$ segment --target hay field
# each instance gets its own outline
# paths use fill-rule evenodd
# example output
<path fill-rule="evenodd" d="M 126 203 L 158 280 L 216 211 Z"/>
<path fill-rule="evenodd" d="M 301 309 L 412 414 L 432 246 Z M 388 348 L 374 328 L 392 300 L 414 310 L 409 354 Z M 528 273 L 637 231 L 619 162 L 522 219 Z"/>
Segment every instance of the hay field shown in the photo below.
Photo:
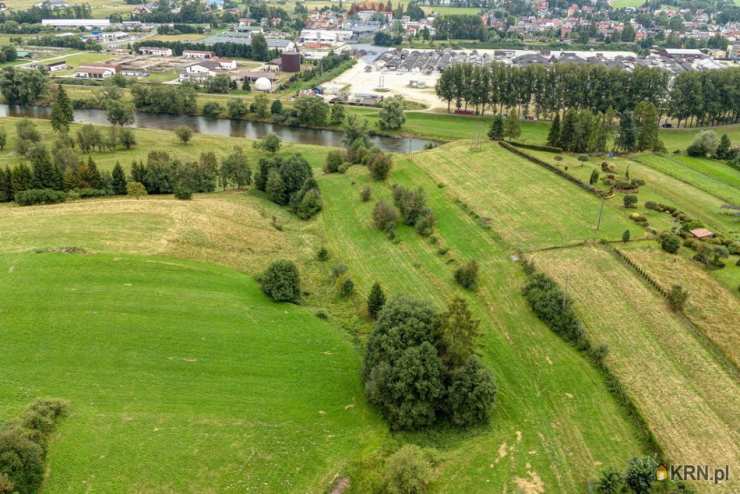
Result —
<path fill-rule="evenodd" d="M 667 289 L 676 284 L 685 287 L 690 293 L 686 308 L 687 315 L 728 358 L 736 366 L 740 367 L 740 333 L 737 328 L 740 324 L 740 298 L 736 290 L 731 291 L 722 286 L 711 274 L 697 263 L 682 255 L 671 255 L 661 250 L 658 245 L 651 243 L 630 243 L 619 247 L 626 255 L 644 269 L 660 284 Z M 737 268 L 727 266 L 728 270 Z"/>
<path fill-rule="evenodd" d="M 691 331 L 688 326 L 670 312 L 665 301 L 607 251 L 599 247 L 593 246 L 538 253 L 533 256 L 535 263 L 560 283 L 575 302 L 575 308 L 594 344 L 608 344 L 607 364 L 616 375 L 645 418 L 667 457 L 673 463 L 689 463 L 699 458 L 705 463 L 717 465 L 740 463 L 740 434 L 736 426 L 740 421 L 740 391 L 736 373 L 720 364 L 714 356 Z M 725 485 L 722 492 L 731 492 L 739 486 L 737 480 Z"/>

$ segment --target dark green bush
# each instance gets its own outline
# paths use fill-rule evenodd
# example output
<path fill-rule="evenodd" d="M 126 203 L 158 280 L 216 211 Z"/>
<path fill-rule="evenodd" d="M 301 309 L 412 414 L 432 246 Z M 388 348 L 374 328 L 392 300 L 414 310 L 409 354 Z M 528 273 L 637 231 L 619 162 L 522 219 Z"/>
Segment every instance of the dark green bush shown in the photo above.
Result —
<path fill-rule="evenodd" d="M 0 432 L 0 473 L 4 474 L 13 485 L 16 492 L 26 494 L 32 494 L 38 492 L 44 477 L 44 453 L 41 446 L 26 437 L 21 428 L 13 427 Z"/>
<path fill-rule="evenodd" d="M 623 203 L 625 208 L 635 208 L 637 205 L 638 200 L 637 196 L 636 196 L 632 194 L 626 194 L 623 198 Z"/>
<path fill-rule="evenodd" d="M 469 290 L 473 290 L 477 287 L 479 266 L 475 260 L 472 260 L 467 263 L 456 270 L 454 276 L 456 282 L 461 286 Z"/>
<path fill-rule="evenodd" d="M 31 189 L 17 192 L 14 197 L 17 204 L 25 206 L 40 204 L 52 204 L 65 202 L 66 198 L 66 194 L 62 191 L 47 189 Z"/>
<path fill-rule="evenodd" d="M 361 190 L 360 195 L 362 202 L 367 202 L 371 199 L 372 193 L 372 189 L 368 186 L 366 186 Z"/>
<path fill-rule="evenodd" d="M 354 292 L 354 285 L 353 281 L 349 278 L 347 278 L 341 283 L 339 293 L 342 298 L 347 298 L 351 296 Z"/>
<path fill-rule="evenodd" d="M 421 448 L 415 445 L 408 444 L 403 446 L 386 460 L 383 471 L 383 492 L 402 494 L 424 494 L 430 491 L 430 482 L 433 478 L 434 471 L 430 462 Z"/>
<path fill-rule="evenodd" d="M 261 278 L 261 283 L 264 293 L 277 302 L 289 302 L 298 303 L 300 300 L 300 279 L 298 269 L 293 262 L 285 260 L 280 260 L 272 263 Z"/>
<path fill-rule="evenodd" d="M 340 167 L 344 161 L 344 154 L 340 151 L 332 151 L 327 155 L 326 162 L 324 168 L 324 173 L 337 173 Z"/>
<path fill-rule="evenodd" d="M 661 237 L 661 246 L 663 250 L 672 254 L 677 253 L 681 245 L 681 239 L 676 235 L 670 234 L 666 234 Z"/>
<path fill-rule="evenodd" d="M 588 348 L 583 329 L 572 308 L 570 301 L 553 280 L 541 273 L 531 275 L 523 291 L 525 297 L 537 316 L 543 321 L 558 335 L 580 348 Z"/>

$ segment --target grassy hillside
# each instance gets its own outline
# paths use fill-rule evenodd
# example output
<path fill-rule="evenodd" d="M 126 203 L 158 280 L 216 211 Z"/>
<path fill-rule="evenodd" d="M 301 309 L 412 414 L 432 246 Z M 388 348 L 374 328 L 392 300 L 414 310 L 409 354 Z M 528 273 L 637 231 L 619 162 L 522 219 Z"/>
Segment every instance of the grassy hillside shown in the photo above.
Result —
<path fill-rule="evenodd" d="M 424 240 L 408 227 L 399 228 L 400 243 L 395 244 L 371 226 L 370 215 L 375 199 L 390 196 L 390 187 L 369 182 L 366 169 L 353 167 L 348 174 L 324 176 L 319 179 L 326 206 L 319 219 L 325 244 L 334 257 L 330 264 L 344 263 L 359 292 L 365 295 L 374 281 L 380 281 L 389 294 L 408 293 L 431 300 L 440 308 L 454 295 L 465 296 L 482 322 L 484 337 L 483 357 L 495 374 L 500 391 L 491 426 L 465 437 L 449 432 L 438 436 L 408 435 L 410 439 L 442 448 L 448 453 L 440 474 L 440 491 L 486 492 L 513 489 L 522 482 L 536 482 L 556 491 L 578 491 L 592 470 L 635 454 L 641 450 L 630 424 L 609 396 L 599 376 L 580 355 L 557 338 L 529 312 L 520 294 L 523 279 L 507 245 L 496 240 L 467 216 L 453 203 L 447 190 L 436 187 L 435 182 L 413 162 L 399 160 L 389 182 L 422 187 L 437 218 L 436 243 Z M 455 267 L 467 259 L 477 259 L 481 266 L 480 288 L 474 296 L 455 286 L 451 276 Z M 374 201 L 361 203 L 358 193 L 365 184 L 372 186 Z M 427 154 L 413 155 L 416 162 Z M 449 249 L 447 253 L 440 255 L 441 247 Z"/>
<path fill-rule="evenodd" d="M 595 343 L 609 345 L 607 364 L 617 376 L 648 422 L 659 443 L 672 463 L 690 462 L 692 458 L 701 458 L 709 464 L 737 464 L 740 459 L 740 437 L 736 426 L 740 418 L 740 394 L 736 371 L 721 365 L 713 354 L 682 320 L 669 311 L 666 303 L 611 254 L 599 247 L 583 247 L 539 253 L 534 256 L 535 263 L 558 281 L 575 301 L 575 308 L 585 324 L 588 333 Z M 725 486 L 728 493 L 738 486 L 736 482 Z"/>
<path fill-rule="evenodd" d="M 618 239 L 626 228 L 638 229 L 622 211 L 612 205 L 617 200 L 607 201 L 602 215 L 600 229 L 596 230 L 601 202 L 598 198 L 578 188 L 552 172 L 515 155 L 496 144 L 485 143 L 479 151 L 471 150 L 471 142 L 458 142 L 438 148 L 415 159 L 437 182 L 445 185 L 455 197 L 459 198 L 484 218 L 496 233 L 512 246 L 525 250 L 530 250 L 595 238 Z"/>
<path fill-rule="evenodd" d="M 184 478 L 195 478 L 198 489 L 208 482 L 236 482 L 236 472 L 255 472 L 230 486 L 259 488 L 259 481 L 294 492 L 320 492 L 334 473 L 348 472 L 360 482 L 369 468 L 361 459 L 388 443 L 384 431 L 355 394 L 343 392 L 347 381 L 360 393 L 357 367 L 361 352 L 348 356 L 336 394 L 327 398 L 319 388 L 332 380 L 321 374 L 325 347 L 347 345 L 346 332 L 362 337 L 371 329 L 363 314 L 363 300 L 372 283 L 380 280 L 389 295 L 408 293 L 430 300 L 441 309 L 454 294 L 466 297 L 483 324 L 483 358 L 496 375 L 499 392 L 491 426 L 467 432 L 444 430 L 429 434 L 398 434 L 393 438 L 439 448 L 442 455 L 436 490 L 483 492 L 513 490 L 526 485 L 562 492 L 579 491 L 601 466 L 621 466 L 630 457 L 645 453 L 638 431 L 610 395 L 601 377 L 582 356 L 555 336 L 531 314 L 520 294 L 523 277 L 511 257 L 513 249 L 495 230 L 486 231 L 453 202 L 453 187 L 442 188 L 418 165 L 433 153 L 415 154 L 412 161 L 399 157 L 389 182 L 423 187 L 438 220 L 435 245 L 405 226 L 399 229 L 400 244 L 391 242 L 369 224 L 372 204 L 359 201 L 359 189 L 369 183 L 375 197 L 390 196 L 390 186 L 370 183 L 365 168 L 355 166 L 345 175 L 321 175 L 318 171 L 327 149 L 294 147 L 304 152 L 316 168 L 326 208 L 313 222 L 301 222 L 253 192 L 197 195 L 191 203 L 165 198 L 95 200 L 32 208 L 0 206 L 0 226 L 6 234 L 0 240 L 1 258 L 42 263 L 61 258 L 57 266 L 44 268 L 38 283 L 26 284 L 28 301 L 43 297 L 51 305 L 36 312 L 40 318 L 59 308 L 60 290 L 70 299 L 69 315 L 84 311 L 79 327 L 93 327 L 89 340 L 106 341 L 109 354 L 89 351 L 88 339 L 66 338 L 58 346 L 67 354 L 91 353 L 79 368 L 67 361 L 37 374 L 40 385 L 49 380 L 56 387 L 20 392 L 19 383 L 30 382 L 30 370 L 5 386 L 2 393 L 16 397 L 2 415 L 11 415 L 28 396 L 43 392 L 82 402 L 79 419 L 54 446 L 52 470 L 56 475 L 58 461 L 80 454 L 74 445 L 74 435 L 104 437 L 100 430 L 113 434 L 95 478 L 76 459 L 69 464 L 71 482 L 87 481 L 113 486 L 142 476 L 132 473 L 134 463 L 108 462 L 131 451 L 122 432 L 88 403 L 108 403 L 116 416 L 119 392 L 128 398 L 137 394 L 122 384 L 137 381 L 125 372 L 106 388 L 84 380 L 67 395 L 55 376 L 76 375 L 83 367 L 109 369 L 126 362 L 132 345 L 146 363 L 182 358 L 216 364 L 210 350 L 237 360 L 237 375 L 256 373 L 269 377 L 264 390 L 251 381 L 258 397 L 270 387 L 311 380 L 304 391 L 315 397 L 294 407 L 290 402 L 290 388 L 258 409 L 241 405 L 241 390 L 229 375 L 214 391 L 235 395 L 233 403 L 218 401 L 238 415 L 238 425 L 274 418 L 276 431 L 257 430 L 248 441 L 234 424 L 237 417 L 211 417 L 214 397 L 196 381 L 196 392 L 176 381 L 168 395 L 146 408 L 152 391 L 143 392 L 134 409 L 145 417 L 146 454 L 160 459 L 157 468 L 140 484 L 140 490 L 178 490 L 179 484 L 162 473 L 175 460 L 191 466 Z M 252 275 L 260 272 L 268 261 L 281 256 L 298 261 L 303 275 L 308 307 L 328 309 L 330 326 L 319 322 L 311 310 L 266 304 L 250 279 L 227 269 L 191 263 L 185 259 L 209 260 Z M 155 330 L 141 338 L 131 339 L 122 331 L 110 342 L 102 337 L 102 314 L 128 314 L 143 301 L 149 301 L 144 313 Z M 240 140 L 199 137 L 188 147 L 169 143 L 170 132 L 140 131 L 140 147 L 195 150 L 220 148 L 221 153 Z M 476 295 L 463 292 L 451 280 L 455 265 L 474 257 L 481 265 L 481 285 Z M 333 409 L 322 400 L 356 404 L 353 412 L 365 418 L 324 427 L 319 441 L 314 433 Z M 198 394 L 203 394 L 205 419 L 181 425 L 164 408 L 165 397 L 193 412 Z M 345 264 L 358 292 L 350 303 L 339 300 L 330 271 L 336 264 Z M 211 475 L 191 460 L 194 451 L 211 451 L 217 441 L 229 445 L 212 460 L 229 466 Z M 316 325 L 312 340 L 268 341 L 275 327 Z M 291 459 L 266 454 L 268 440 L 284 445 L 282 434 L 297 434 L 301 454 Z M 105 254 L 89 256 L 22 254 L 32 248 L 74 245 Z M 159 453 L 169 442 L 150 435 L 161 421 L 172 435 L 184 428 L 181 449 Z M 299 360 L 281 375 L 258 369 L 267 355 Z M 254 306 L 266 313 L 253 324 L 260 337 L 240 343 Z M 172 380 L 167 362 L 144 368 L 148 380 Z M 13 316 L 13 335 L 33 334 L 39 319 L 17 322 Z M 315 261 L 315 252 L 324 244 L 333 255 L 327 264 Z M 26 365 L 29 343 L 17 350 L 13 367 Z M 172 335 L 186 320 L 199 322 L 188 326 L 183 345 Z M 50 478 L 51 492 L 67 489 L 66 476 Z M 303 445 L 303 438 L 331 451 L 322 454 Z M 134 281 L 127 280 L 130 265 L 144 265 Z M 261 467 L 271 460 L 283 465 L 274 474 Z M 129 290 L 141 284 L 151 290 L 129 298 Z M 359 436 L 352 446 L 325 442 Z M 289 471 L 306 463 L 292 486 Z M 218 337 L 202 339 L 202 331 L 218 331 Z M 11 275 L 18 276 L 24 263 L 17 261 Z M 35 318 L 27 304 L 17 311 Z M 203 432 L 201 421 L 220 432 Z M 252 165 L 259 156 L 247 145 Z M 141 150 L 116 153 L 126 159 Z M 111 156 L 96 155 L 99 161 L 111 162 Z M 319 421 L 306 426 L 300 417 Z M 209 325 L 208 314 L 219 313 Z M 264 460 L 252 470 L 245 466 Z M 166 278 L 157 274 L 166 266 Z M 167 346 L 156 338 L 176 343 Z"/>
<path fill-rule="evenodd" d="M 4 349 L 3 380 L 0 386 L 0 419 L 15 415 L 33 396 L 62 396 L 72 403 L 72 413 L 53 444 L 49 461 L 50 473 L 45 493 L 86 490 L 106 492 L 320 491 L 347 461 L 378 442 L 386 427 L 366 407 L 358 380 L 359 356 L 344 333 L 315 317 L 308 309 L 269 302 L 252 279 L 227 269 L 170 258 L 95 254 L 0 254 L 0 300 L 13 300 L 0 314 L 0 346 Z"/>
<path fill-rule="evenodd" d="M 642 179 L 647 183 L 639 189 L 637 211 L 647 217 L 651 225 L 659 230 L 666 230 L 674 226 L 672 218 L 668 215 L 649 210 L 643 207 L 645 202 L 652 201 L 675 206 L 705 224 L 708 228 L 723 232 L 728 235 L 737 237 L 740 233 L 738 220 L 721 207 L 729 203 L 740 204 L 740 190 L 735 184 L 740 178 L 740 173 L 720 162 L 683 156 L 663 156 L 644 153 L 633 157 L 622 157 L 606 160 L 615 169 L 618 176 L 624 176 L 629 170 L 630 177 Z M 554 153 L 527 150 L 528 153 L 559 167 L 568 167 L 567 172 L 587 182 L 592 170 L 598 170 L 604 176 L 600 166 L 603 159 L 593 158 L 586 162 L 578 161 L 574 155 L 562 154 L 562 161 L 556 162 Z M 622 194 L 608 202 L 618 208 L 622 205 Z"/>

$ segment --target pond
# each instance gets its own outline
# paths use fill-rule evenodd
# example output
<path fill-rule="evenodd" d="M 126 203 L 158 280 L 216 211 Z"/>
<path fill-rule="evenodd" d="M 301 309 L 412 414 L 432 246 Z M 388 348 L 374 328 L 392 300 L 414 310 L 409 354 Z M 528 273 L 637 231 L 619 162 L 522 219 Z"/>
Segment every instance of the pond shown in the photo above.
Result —
<path fill-rule="evenodd" d="M 213 135 L 259 139 L 272 132 L 284 141 L 302 144 L 337 147 L 343 147 L 342 139 L 345 134 L 341 131 L 290 127 L 271 123 L 232 120 L 194 116 L 178 116 L 135 112 L 132 127 L 172 130 L 179 126 L 186 125 L 196 132 Z M 373 136 L 368 139 L 376 146 L 386 152 L 406 153 L 422 150 L 428 144 L 435 141 L 415 138 L 402 138 Z M 11 107 L 2 103 L 0 107 L 0 117 L 11 116 L 41 118 L 50 118 L 51 109 L 46 107 Z M 97 109 L 74 110 L 75 123 L 108 125 L 105 111 Z"/>

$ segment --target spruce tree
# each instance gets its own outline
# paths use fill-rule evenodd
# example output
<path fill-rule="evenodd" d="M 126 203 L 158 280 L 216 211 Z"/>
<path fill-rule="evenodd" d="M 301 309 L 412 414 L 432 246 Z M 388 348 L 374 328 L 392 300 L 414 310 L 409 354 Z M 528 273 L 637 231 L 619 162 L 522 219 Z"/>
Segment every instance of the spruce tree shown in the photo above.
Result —
<path fill-rule="evenodd" d="M 503 139 L 504 135 L 504 120 L 501 114 L 496 114 L 492 121 L 491 128 L 488 133 L 488 137 L 492 140 L 499 140 Z"/>
<path fill-rule="evenodd" d="M 96 164 L 91 157 L 88 157 L 88 161 L 81 178 L 82 178 L 82 181 L 86 183 L 88 187 L 95 189 L 101 188 L 102 184 L 102 178 Z"/>
<path fill-rule="evenodd" d="M 33 176 L 29 167 L 23 163 L 20 164 L 12 170 L 12 187 L 14 195 L 19 192 L 33 188 Z"/>
<path fill-rule="evenodd" d="M 376 282 L 372 287 L 370 293 L 368 297 L 367 304 L 368 313 L 372 319 L 376 319 L 381 310 L 385 304 L 386 299 L 383 291 L 379 283 Z"/>
<path fill-rule="evenodd" d="M 10 168 L 5 168 L 4 170 L 0 170 L 0 202 L 7 202 L 12 201 L 13 197 L 12 188 L 12 174 Z"/>
<path fill-rule="evenodd" d="M 731 142 L 727 134 L 723 134 L 721 137 L 720 142 L 715 153 L 715 157 L 718 159 L 729 159 L 731 156 Z"/>
<path fill-rule="evenodd" d="M 63 186 L 62 176 L 58 169 L 52 163 L 48 152 L 45 146 L 41 144 L 36 144 L 31 150 L 29 154 L 32 170 L 32 179 L 31 184 L 34 189 L 45 189 L 62 190 Z"/>
<path fill-rule="evenodd" d="M 515 108 L 511 110 L 506 120 L 504 128 L 504 132 L 505 136 L 512 140 L 516 139 L 521 135 L 521 131 L 518 114 Z"/>
<path fill-rule="evenodd" d="M 119 162 L 116 162 L 112 172 L 112 187 L 114 195 L 127 195 L 127 180 L 124 172 L 122 167 Z"/>
<path fill-rule="evenodd" d="M 54 103 L 53 102 L 51 117 L 51 124 L 55 131 L 60 132 L 67 132 L 70 124 L 74 119 L 73 106 L 62 85 L 59 85 Z"/>
<path fill-rule="evenodd" d="M 576 111 L 571 109 L 566 112 L 562 123 L 559 142 L 561 148 L 568 151 L 572 150 L 574 147 L 574 142 L 576 135 Z"/>
<path fill-rule="evenodd" d="M 554 147 L 560 147 L 560 116 L 557 112 L 551 124 L 547 139 L 547 145 Z"/>

